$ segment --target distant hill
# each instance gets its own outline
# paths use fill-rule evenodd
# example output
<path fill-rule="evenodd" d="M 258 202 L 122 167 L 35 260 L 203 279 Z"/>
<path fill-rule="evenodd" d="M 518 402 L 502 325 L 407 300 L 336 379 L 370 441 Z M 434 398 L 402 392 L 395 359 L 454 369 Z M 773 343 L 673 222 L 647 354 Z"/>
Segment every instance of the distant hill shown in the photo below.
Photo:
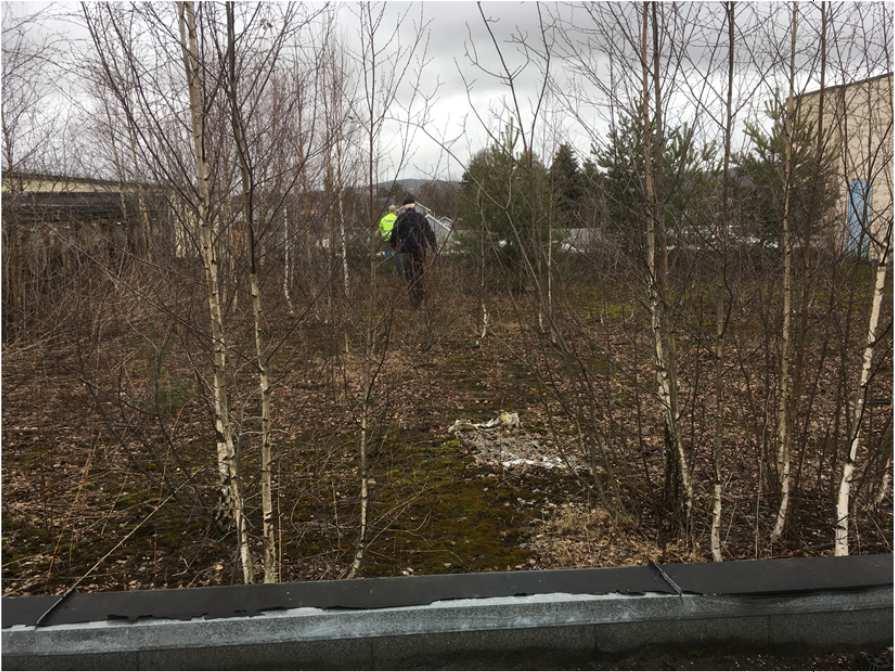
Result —
<path fill-rule="evenodd" d="M 459 181 L 439 180 L 435 180 L 420 178 L 406 178 L 395 181 L 395 186 L 400 190 L 404 191 L 417 192 L 427 185 L 433 185 L 440 187 L 459 188 L 461 184 Z M 391 182 L 377 183 L 376 188 L 386 190 L 390 188 L 392 184 Z"/>

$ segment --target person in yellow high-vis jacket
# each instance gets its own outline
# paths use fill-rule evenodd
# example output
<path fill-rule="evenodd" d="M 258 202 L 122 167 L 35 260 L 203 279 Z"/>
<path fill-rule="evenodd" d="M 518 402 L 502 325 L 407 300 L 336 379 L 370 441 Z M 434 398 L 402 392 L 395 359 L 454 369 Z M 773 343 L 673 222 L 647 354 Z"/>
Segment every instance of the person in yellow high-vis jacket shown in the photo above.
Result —
<path fill-rule="evenodd" d="M 391 235 L 394 224 L 397 219 L 397 209 L 395 205 L 390 205 L 388 211 L 379 221 L 378 227 L 381 236 L 384 241 L 388 243 L 391 239 Z"/>
<path fill-rule="evenodd" d="M 396 272 L 400 275 L 403 275 L 402 255 L 396 250 L 394 245 L 391 241 L 393 229 L 397 218 L 397 207 L 394 205 L 390 205 L 387 212 L 379 221 L 378 226 L 379 232 L 383 240 L 388 246 L 385 252 L 386 261 L 393 260 Z"/>

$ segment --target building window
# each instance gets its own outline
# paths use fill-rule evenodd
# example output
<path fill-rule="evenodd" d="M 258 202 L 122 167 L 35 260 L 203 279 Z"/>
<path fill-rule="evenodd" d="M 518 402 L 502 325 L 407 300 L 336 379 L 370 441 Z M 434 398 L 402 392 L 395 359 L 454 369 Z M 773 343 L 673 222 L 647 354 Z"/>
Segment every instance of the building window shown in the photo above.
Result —
<path fill-rule="evenodd" d="M 869 183 L 863 180 L 852 180 L 849 185 L 847 209 L 847 227 L 846 250 L 865 258 L 869 251 L 869 227 L 871 199 Z"/>

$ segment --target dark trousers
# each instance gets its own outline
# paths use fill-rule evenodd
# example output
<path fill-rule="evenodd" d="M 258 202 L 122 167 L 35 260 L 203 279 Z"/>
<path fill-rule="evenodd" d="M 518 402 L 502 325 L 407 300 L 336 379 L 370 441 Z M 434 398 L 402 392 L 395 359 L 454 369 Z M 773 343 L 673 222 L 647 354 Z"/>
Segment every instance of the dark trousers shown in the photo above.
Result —
<path fill-rule="evenodd" d="M 403 261 L 403 268 L 405 279 L 408 284 L 409 296 L 412 307 L 416 308 L 420 306 L 424 299 L 424 285 L 423 281 L 424 269 L 424 260 L 422 256 L 417 254 L 405 254 Z"/>
<path fill-rule="evenodd" d="M 398 277 L 404 277 L 405 273 L 404 268 L 406 264 L 406 259 L 407 255 L 404 253 L 393 252 L 394 268 L 396 273 Z"/>
<path fill-rule="evenodd" d="M 404 253 L 400 253 L 391 248 L 387 248 L 384 252 L 384 258 L 385 260 L 384 265 L 400 277 L 404 277 L 403 266 L 403 259 L 406 255 Z"/>

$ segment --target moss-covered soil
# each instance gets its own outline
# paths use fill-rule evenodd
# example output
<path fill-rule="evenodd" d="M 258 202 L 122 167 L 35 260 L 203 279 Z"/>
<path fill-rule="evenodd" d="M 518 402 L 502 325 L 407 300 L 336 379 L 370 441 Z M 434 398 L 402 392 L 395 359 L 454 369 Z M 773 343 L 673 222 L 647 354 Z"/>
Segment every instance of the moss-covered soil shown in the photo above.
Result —
<path fill-rule="evenodd" d="M 819 348 L 809 350 L 803 405 L 813 398 L 815 424 L 798 428 L 810 449 L 798 466 L 802 482 L 793 502 L 792 523 L 784 543 L 771 549 L 765 540 L 776 512 L 765 474 L 757 474 L 757 456 L 770 449 L 773 432 L 760 424 L 762 386 L 774 385 L 761 366 L 774 358 L 773 346 L 759 340 L 747 314 L 727 346 L 744 366 L 723 370 L 726 399 L 720 411 L 706 402 L 717 374 L 698 331 L 679 334 L 685 437 L 697 487 L 692 542 L 680 542 L 663 506 L 662 415 L 655 398 L 651 348 L 641 306 L 624 296 L 583 287 L 578 295 L 557 298 L 557 313 L 572 309 L 559 344 L 533 326 L 530 297 L 489 297 L 490 334 L 478 343 L 477 299 L 454 291 L 448 274 L 433 279 L 430 312 L 410 311 L 396 282 L 374 308 L 373 329 L 368 332 L 366 306 L 341 323 L 310 311 L 291 318 L 271 294 L 267 342 L 280 344 L 272 355 L 275 503 L 282 580 L 333 579 L 348 575 L 360 533 L 360 434 L 365 366 L 378 373 L 368 408 L 369 519 L 360 576 L 418 574 L 708 559 L 712 440 L 718 447 L 725 481 L 724 552 L 730 558 L 829 553 L 834 464 L 830 464 L 837 425 L 827 421 L 833 385 L 830 361 L 819 367 Z M 216 495 L 215 445 L 204 381 L 208 354 L 202 335 L 150 312 L 121 321 L 83 314 L 84 328 L 41 342 L 8 344 L 3 351 L 2 570 L 4 595 L 62 592 L 127 535 L 131 536 L 82 582 L 80 590 L 199 586 L 242 581 L 233 531 L 214 523 Z M 526 431 L 599 467 L 600 480 L 553 471 L 513 471 L 479 465 L 472 446 L 461 444 L 447 429 L 456 420 L 483 421 L 505 410 L 518 412 Z M 233 353 L 232 401 L 251 538 L 260 571 L 261 545 L 257 389 L 250 350 Z M 865 489 L 854 534 L 856 552 L 885 551 L 891 537 L 891 504 L 869 509 Z M 864 440 L 878 451 L 891 427 L 891 405 L 869 409 Z M 249 323 L 232 320 L 233 341 L 251 343 Z M 873 382 L 872 397 L 884 397 L 892 379 L 882 372 Z M 361 357 L 369 333 L 382 359 Z M 203 315 L 198 297 L 192 314 Z"/>

